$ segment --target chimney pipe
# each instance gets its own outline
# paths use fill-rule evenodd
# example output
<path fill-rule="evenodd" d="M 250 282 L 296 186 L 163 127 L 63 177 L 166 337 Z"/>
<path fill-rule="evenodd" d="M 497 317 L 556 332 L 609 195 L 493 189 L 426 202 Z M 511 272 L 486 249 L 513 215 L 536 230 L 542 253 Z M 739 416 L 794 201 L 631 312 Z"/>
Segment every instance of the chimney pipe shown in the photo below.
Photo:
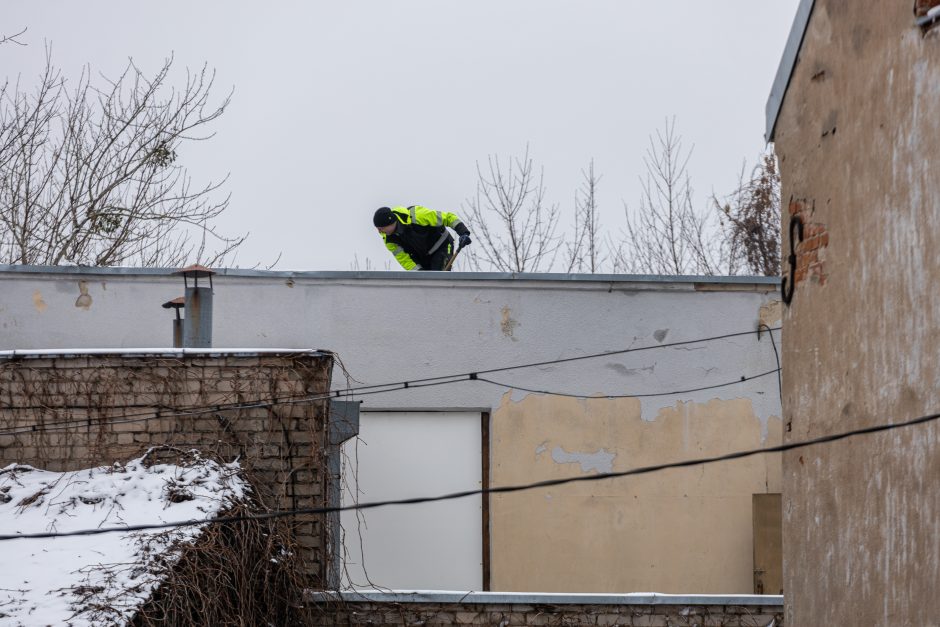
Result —
<path fill-rule="evenodd" d="M 184 299 L 186 311 L 186 315 L 182 322 L 182 341 L 183 347 L 194 348 L 210 348 L 212 344 L 212 276 L 215 272 L 205 267 L 198 265 L 193 265 L 173 273 L 184 277 L 185 294 Z M 199 286 L 198 280 L 208 277 L 210 286 Z M 193 278 L 193 286 L 189 285 L 189 278 Z"/>
<path fill-rule="evenodd" d="M 173 321 L 173 348 L 179 348 L 183 347 L 183 321 L 180 310 L 184 307 L 185 301 L 184 297 L 179 297 L 162 304 L 163 308 L 175 310 L 176 317 Z"/>

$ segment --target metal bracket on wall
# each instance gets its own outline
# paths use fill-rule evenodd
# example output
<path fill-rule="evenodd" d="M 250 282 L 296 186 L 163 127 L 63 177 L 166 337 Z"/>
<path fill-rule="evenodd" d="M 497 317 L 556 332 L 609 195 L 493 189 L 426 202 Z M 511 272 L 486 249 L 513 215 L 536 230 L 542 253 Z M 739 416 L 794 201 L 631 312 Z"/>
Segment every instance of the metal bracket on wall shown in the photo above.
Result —
<path fill-rule="evenodd" d="M 798 242 L 802 242 L 804 237 L 803 220 L 797 215 L 793 215 L 789 225 L 789 235 L 790 253 L 788 258 L 789 264 L 789 276 L 783 277 L 781 284 L 781 292 L 783 301 L 788 307 L 792 300 L 796 282 L 795 278 L 797 263 L 796 246 L 794 234 L 794 227 L 797 227 Z"/>

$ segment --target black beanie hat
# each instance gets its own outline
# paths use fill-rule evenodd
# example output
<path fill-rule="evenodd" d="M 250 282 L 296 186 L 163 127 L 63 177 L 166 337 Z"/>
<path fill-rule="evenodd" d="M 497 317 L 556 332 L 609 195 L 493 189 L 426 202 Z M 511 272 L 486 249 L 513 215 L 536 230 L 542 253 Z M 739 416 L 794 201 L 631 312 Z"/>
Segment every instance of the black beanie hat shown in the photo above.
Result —
<path fill-rule="evenodd" d="M 395 222 L 395 218 L 390 208 L 388 207 L 382 207 L 375 211 L 373 220 L 374 226 L 379 227 L 387 226 Z"/>

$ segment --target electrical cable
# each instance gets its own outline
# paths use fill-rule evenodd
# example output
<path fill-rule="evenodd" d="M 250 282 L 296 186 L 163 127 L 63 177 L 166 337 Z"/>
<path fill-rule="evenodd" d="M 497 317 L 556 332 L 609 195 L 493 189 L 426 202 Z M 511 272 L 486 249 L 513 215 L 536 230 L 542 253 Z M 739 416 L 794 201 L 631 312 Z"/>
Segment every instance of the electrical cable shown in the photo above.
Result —
<path fill-rule="evenodd" d="M 690 389 L 652 393 L 612 395 L 582 395 L 534 389 L 503 383 L 477 376 L 473 373 L 468 374 L 463 378 L 414 384 L 406 382 L 397 388 L 366 391 L 358 394 L 362 396 L 477 380 L 504 388 L 542 394 L 582 399 L 607 399 L 661 397 L 720 388 L 738 384 L 775 373 L 777 369 L 754 375 L 741 377 L 733 381 Z M 133 414 L 107 420 L 106 424 L 110 425 L 138 423 L 160 418 L 189 417 L 232 409 L 218 406 L 190 412 L 185 411 L 172 413 L 152 412 L 140 415 Z M 78 419 L 72 422 L 67 422 L 50 425 L 34 425 L 17 427 L 6 431 L 0 431 L 0 435 L 15 435 L 34 432 L 48 432 L 71 429 L 76 426 L 99 424 L 103 420 Z M 335 392 L 309 397 L 303 397 L 290 401 L 283 401 L 278 404 L 298 404 L 334 398 Z M 239 405 L 237 409 L 262 408 L 272 406 L 267 403 L 257 403 L 248 405 Z"/>
<path fill-rule="evenodd" d="M 88 426 L 100 424 L 129 424 L 165 418 L 192 417 L 225 411 L 262 408 L 268 408 L 277 405 L 297 404 L 308 403 L 331 399 L 337 396 L 335 391 L 318 395 L 298 397 L 290 400 L 281 400 L 276 403 L 264 402 L 258 402 L 200 407 L 190 411 L 170 412 L 154 411 L 137 414 L 130 414 L 113 419 L 101 418 L 95 419 L 85 418 L 44 425 L 27 425 L 16 427 L 6 431 L 0 430 L 0 435 L 15 435 L 34 432 L 46 432 L 70 429 L 79 426 Z M 389 389 L 373 390 L 357 393 L 362 396 L 400 390 L 435 386 L 469 380 L 469 378 L 410 385 Z"/>
<path fill-rule="evenodd" d="M 695 344 L 748 335 L 755 333 L 752 329 L 751 331 L 739 332 L 688 340 L 665 343 L 641 347 L 623 349 L 579 356 L 530 363 L 521 365 L 502 367 L 476 371 L 477 374 L 490 374 L 503 371 L 573 362 L 581 360 L 652 350 Z M 775 327 L 771 330 L 781 330 L 783 327 Z"/>
<path fill-rule="evenodd" d="M 336 507 L 302 508 L 269 512 L 260 514 L 159 523 L 77 530 L 66 532 L 45 532 L 29 534 L 10 534 L 0 535 L 0 541 L 23 539 L 37 539 L 78 536 L 192 526 L 207 524 L 225 524 L 249 521 L 281 518 L 302 515 L 318 515 L 337 512 L 370 509 L 395 505 L 408 506 L 456 499 L 480 495 L 513 493 L 574 483 L 582 483 L 655 473 L 665 470 L 724 462 L 764 454 L 783 452 L 838 441 L 852 437 L 897 429 L 935 421 L 940 417 L 939 413 L 922 416 L 904 422 L 880 424 L 814 438 L 762 448 L 748 449 L 720 455 L 652 465 L 621 471 L 546 480 L 530 483 L 461 491 L 442 495 L 370 502 Z"/>
<path fill-rule="evenodd" d="M 230 410 L 253 409 L 312 402 L 346 396 L 380 394 L 415 387 L 425 387 L 452 383 L 469 379 L 478 379 L 479 375 L 576 361 L 643 351 L 695 344 L 748 335 L 756 331 L 746 331 L 648 346 L 616 350 L 573 357 L 481 370 L 473 372 L 424 378 L 406 381 L 346 388 L 312 396 L 273 397 L 254 401 L 206 406 L 196 406 L 191 409 L 166 412 L 159 408 L 155 411 L 143 412 L 136 414 L 126 414 L 118 420 L 83 418 L 41 424 L 25 425 L 6 430 L 0 430 L 0 435 L 16 435 L 21 433 L 54 431 L 79 426 L 105 423 L 110 424 L 121 424 L 173 417 L 187 417 Z M 782 328 L 762 325 L 772 332 Z M 665 392 L 648 396 L 663 396 L 671 393 Z M 728 383 L 716 387 L 723 387 L 732 383 Z M 4 407 L 9 410 L 14 408 Z"/>
<path fill-rule="evenodd" d="M 773 329 L 764 323 L 761 323 L 758 327 L 758 342 L 760 339 L 760 329 L 764 328 L 769 331 L 768 335 L 769 335 L 774 354 L 778 372 L 778 388 L 779 398 L 782 402 L 783 395 L 782 386 L 782 370 L 780 358 L 773 334 Z"/>
<path fill-rule="evenodd" d="M 583 395 L 527 388 L 513 384 L 504 383 L 481 377 L 477 377 L 478 380 L 504 388 L 534 393 L 581 399 L 609 399 L 632 398 L 645 398 L 683 394 L 720 388 L 738 384 L 779 372 L 778 368 L 752 376 L 742 376 L 738 379 L 729 382 L 696 388 L 667 392 L 609 395 Z"/>

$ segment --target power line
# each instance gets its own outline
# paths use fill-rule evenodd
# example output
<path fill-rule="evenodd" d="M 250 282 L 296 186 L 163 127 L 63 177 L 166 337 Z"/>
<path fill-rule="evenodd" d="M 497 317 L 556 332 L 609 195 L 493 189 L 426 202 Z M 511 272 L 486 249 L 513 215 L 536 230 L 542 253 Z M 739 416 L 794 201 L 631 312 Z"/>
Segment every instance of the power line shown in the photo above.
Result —
<path fill-rule="evenodd" d="M 226 411 L 273 407 L 277 405 L 302 404 L 332 399 L 338 395 L 334 392 L 310 396 L 287 398 L 274 402 L 263 401 L 198 407 L 192 410 L 173 412 L 153 411 L 135 414 L 128 414 L 114 418 L 100 418 L 96 419 L 84 418 L 45 424 L 27 425 L 0 432 L 0 435 L 14 435 L 33 432 L 45 432 L 69 429 L 78 426 L 105 424 L 128 424 L 164 418 L 190 417 Z M 361 396 L 385 393 L 404 389 L 434 386 L 464 381 L 470 379 L 454 379 L 456 380 L 425 383 L 389 389 L 371 390 L 357 393 Z"/>
<path fill-rule="evenodd" d="M 42 424 L 25 425 L 0 431 L 0 435 L 13 435 L 40 431 L 45 432 L 67 429 L 78 426 L 98 424 L 122 424 L 147 421 L 161 418 L 188 417 L 223 411 L 261 408 L 306 403 L 348 396 L 380 394 L 405 389 L 443 385 L 467 380 L 480 379 L 479 375 L 583 360 L 708 342 L 754 334 L 753 330 L 701 338 L 605 352 L 481 370 L 471 372 L 416 379 L 407 381 L 351 387 L 312 396 L 271 397 L 254 401 L 191 407 L 181 411 L 164 411 L 159 407 L 154 411 L 126 414 L 117 419 L 87 417 Z M 642 394 L 641 396 L 662 396 L 685 393 L 685 391 Z M 721 384 L 714 387 L 723 387 L 748 380 L 743 376 L 740 381 Z M 772 328 L 761 325 L 771 332 L 780 330 L 781 326 Z M 496 382 L 486 380 L 492 384 L 502 385 Z M 594 398 L 619 398 L 617 396 Z M 760 330 L 759 326 L 757 332 L 759 338 Z M 756 378 L 767 373 L 750 378 Z M 553 392 L 538 392 L 549 394 Z M 14 407 L 5 407 L 9 410 Z"/>
<path fill-rule="evenodd" d="M 527 388 L 513 384 L 504 383 L 481 377 L 476 378 L 481 381 L 505 388 L 535 393 L 581 399 L 609 399 L 632 398 L 643 398 L 675 395 L 721 388 L 742 383 L 747 381 L 756 379 L 779 372 L 780 368 L 776 368 L 753 376 L 743 376 L 733 381 L 707 386 L 682 390 L 665 392 L 609 395 L 583 395 Z"/>
<path fill-rule="evenodd" d="M 664 343 L 642 347 L 630 348 L 572 357 L 498 368 L 476 371 L 477 374 L 489 374 L 511 370 L 572 362 L 582 360 L 638 352 L 696 344 L 754 334 L 757 331 L 752 330 L 732 333 L 689 340 Z M 779 326 L 769 330 L 775 331 L 783 329 Z"/>
<path fill-rule="evenodd" d="M 359 396 L 378 394 L 471 381 L 480 381 L 505 388 L 541 394 L 583 399 L 604 399 L 657 397 L 683 394 L 731 386 L 776 373 L 780 369 L 775 369 L 748 377 L 743 375 L 738 379 L 728 382 L 689 389 L 651 393 L 622 394 L 618 395 L 583 395 L 545 390 L 538 390 L 495 381 L 470 373 L 459 378 L 441 381 L 396 384 L 402 387 L 358 392 Z M 111 425 L 144 422 L 159 418 L 190 417 L 210 413 L 240 409 L 264 408 L 274 406 L 270 403 L 262 402 L 250 404 L 242 404 L 235 407 L 218 406 L 202 408 L 195 411 L 171 412 L 149 412 L 142 414 L 133 414 L 110 419 L 79 419 L 44 425 L 35 425 L 23 426 L 4 431 L 0 431 L 0 435 L 15 435 L 36 432 L 47 432 L 71 429 L 72 427 L 104 423 Z M 307 396 L 291 400 L 282 401 L 277 404 L 294 404 L 314 402 L 334 398 L 335 392 L 313 396 Z"/>
<path fill-rule="evenodd" d="M 23 539 L 36 539 L 64 537 L 182 527 L 209 524 L 221 524 L 281 518 L 302 515 L 318 515 L 337 512 L 370 509 L 394 505 L 408 506 L 456 499 L 480 495 L 513 493 L 574 483 L 590 482 L 655 473 L 667 470 L 734 460 L 764 454 L 782 452 L 838 441 L 852 437 L 903 428 L 938 420 L 940 414 L 930 414 L 899 423 L 880 424 L 796 442 L 786 443 L 770 447 L 743 450 L 721 455 L 653 465 L 622 471 L 540 481 L 530 483 L 462 491 L 443 495 L 371 502 L 335 507 L 303 508 L 270 512 L 260 514 L 115 527 L 77 530 L 68 532 L 49 532 L 15 535 L 0 535 L 0 541 Z"/>

